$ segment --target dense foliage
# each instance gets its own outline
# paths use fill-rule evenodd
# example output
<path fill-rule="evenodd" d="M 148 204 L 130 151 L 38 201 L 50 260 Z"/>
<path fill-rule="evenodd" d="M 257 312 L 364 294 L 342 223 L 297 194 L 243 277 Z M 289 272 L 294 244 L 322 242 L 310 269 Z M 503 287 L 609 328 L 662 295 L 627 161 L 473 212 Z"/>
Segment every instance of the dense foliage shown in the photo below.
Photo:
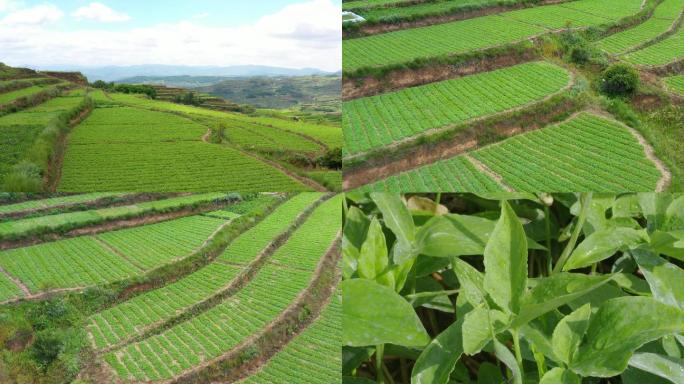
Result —
<path fill-rule="evenodd" d="M 681 382 L 684 323 L 683 259 L 684 196 L 654 193 L 613 195 L 559 194 L 438 195 L 434 201 L 424 196 L 405 196 L 383 193 L 366 194 L 347 194 L 343 243 L 343 349 L 345 383 L 364 383 L 364 377 L 387 383 L 480 383 L 484 382 L 543 383 L 580 383 L 583 378 L 610 378 L 610 382 L 634 383 Z"/>

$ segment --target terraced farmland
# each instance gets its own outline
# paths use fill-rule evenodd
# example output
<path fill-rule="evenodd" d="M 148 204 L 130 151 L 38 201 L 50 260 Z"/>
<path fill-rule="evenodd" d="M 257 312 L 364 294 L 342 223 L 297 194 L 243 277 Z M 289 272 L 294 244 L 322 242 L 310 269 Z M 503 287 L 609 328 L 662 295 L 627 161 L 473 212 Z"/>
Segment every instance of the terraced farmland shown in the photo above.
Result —
<path fill-rule="evenodd" d="M 609 36 L 597 42 L 596 46 L 611 54 L 620 54 L 626 52 L 650 41 L 674 27 L 677 20 L 684 10 L 684 0 L 665 0 L 657 6 L 651 18 L 636 26 Z"/>
<path fill-rule="evenodd" d="M 31 86 L 26 88 L 25 88 L 4 93 L 0 93 L 0 105 L 7 104 L 12 102 L 20 98 L 34 95 L 39 93 L 49 88 L 45 86 Z"/>
<path fill-rule="evenodd" d="M 229 244 L 222 257 L 225 261 L 233 263 L 244 262 L 239 264 L 214 263 L 170 285 L 145 293 L 119 305 L 94 315 L 89 321 L 89 330 L 96 348 L 103 348 L 114 345 L 139 333 L 143 330 L 161 321 L 167 320 L 182 310 L 186 309 L 218 293 L 229 286 L 235 277 L 244 272 L 248 263 L 256 258 L 272 240 L 287 229 L 301 212 L 322 196 L 312 193 L 305 193 L 294 197 L 280 206 L 262 221 Z"/>
<path fill-rule="evenodd" d="M 565 69 L 546 62 L 533 62 L 519 65 L 498 70 L 406 89 L 391 93 L 348 101 L 343 104 L 344 114 L 343 125 L 345 133 L 345 154 L 354 154 L 382 148 L 393 143 L 416 136 L 435 128 L 451 127 L 471 119 L 493 114 L 539 101 L 569 86 L 571 75 Z"/>
<path fill-rule="evenodd" d="M 474 164 L 463 156 L 437 162 L 430 165 L 396 175 L 366 187 L 361 190 L 414 191 L 454 191 L 487 192 L 500 190 L 505 186 L 521 191 L 537 192 L 542 191 L 599 191 L 603 192 L 654 191 L 663 176 L 651 160 L 646 157 L 644 149 L 634 136 L 623 126 L 611 120 L 588 113 L 583 113 L 560 124 L 516 136 L 473 152 L 469 154 L 498 176 L 503 184 L 480 172 L 474 172 Z"/>
<path fill-rule="evenodd" d="M 65 228 L 73 229 L 91 224 L 97 224 L 105 221 L 135 217 L 154 212 L 166 211 L 188 207 L 193 205 L 225 200 L 229 197 L 224 193 L 208 193 L 186 196 L 115 207 L 110 207 L 98 209 L 35 217 L 10 221 L 0 222 L 0 239 L 9 238 L 18 238 L 38 232 L 54 231 Z M 55 204 L 50 201 L 45 204 Z M 90 196 L 99 196 L 97 193 Z"/>
<path fill-rule="evenodd" d="M 676 33 L 657 43 L 636 51 L 625 54 L 622 58 L 626 61 L 630 63 L 642 66 L 656 67 L 666 65 L 684 59 L 684 28 L 679 28 Z"/>
<path fill-rule="evenodd" d="M 108 353 L 103 357 L 121 379 L 130 380 L 156 381 L 173 378 L 196 367 L 201 364 L 228 352 L 251 335 L 257 333 L 284 312 L 309 285 L 313 277 L 314 269 L 331 245 L 339 230 L 341 200 L 339 196 L 325 202 L 312 213 L 310 218 L 290 236 L 287 242 L 275 251 L 268 261 L 245 286 L 233 295 L 196 316 L 166 329 L 162 332 Z M 296 269 L 286 263 L 296 258 L 298 262 Z M 225 253 L 217 262 L 222 263 L 227 257 Z"/>
<path fill-rule="evenodd" d="M 579 0 L 561 4 L 535 7 L 493 15 L 418 28 L 409 29 L 366 37 L 345 40 L 343 44 L 343 71 L 350 73 L 366 68 L 383 67 L 409 63 L 421 59 L 443 57 L 516 42 L 570 26 L 574 28 L 584 28 L 615 23 L 622 18 L 637 13 L 641 8 L 642 0 L 605 0 L 598 2 L 594 0 Z"/>
<path fill-rule="evenodd" d="M 239 383 L 244 384 L 282 383 L 290 382 L 311 383 L 336 383 L 340 381 L 341 351 L 341 298 L 337 293 L 311 326 L 292 341 L 272 358 L 257 372 Z"/>

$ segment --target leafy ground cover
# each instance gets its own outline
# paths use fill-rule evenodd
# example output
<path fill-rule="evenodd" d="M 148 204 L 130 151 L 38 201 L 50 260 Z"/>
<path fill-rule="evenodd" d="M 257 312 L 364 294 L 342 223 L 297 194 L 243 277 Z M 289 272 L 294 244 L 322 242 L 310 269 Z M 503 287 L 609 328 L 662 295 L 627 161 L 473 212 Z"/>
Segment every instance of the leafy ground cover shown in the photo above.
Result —
<path fill-rule="evenodd" d="M 636 26 L 609 36 L 595 43 L 597 47 L 611 54 L 620 54 L 632 49 L 653 39 L 666 32 L 675 25 L 675 22 L 679 17 L 684 9 L 684 1 L 680 0 L 665 0 L 657 6 L 651 18 Z"/>
<path fill-rule="evenodd" d="M 483 73 L 405 89 L 380 95 L 348 101 L 343 104 L 345 140 L 344 154 L 355 154 L 381 148 L 395 142 L 415 136 L 431 129 L 453 126 L 471 119 L 493 114 L 539 101 L 560 91 L 570 83 L 570 72 L 549 62 L 532 62 Z"/>
<path fill-rule="evenodd" d="M 44 86 L 33 86 L 21 89 L 4 93 L 0 93 L 0 105 L 9 103 L 17 99 L 24 97 L 33 95 L 38 93 L 48 88 Z"/>
<path fill-rule="evenodd" d="M 670 194 L 500 194 L 482 196 L 455 194 L 401 196 L 387 193 L 360 194 L 350 192 L 345 208 L 342 297 L 343 383 L 517 383 L 573 383 L 606 381 L 625 384 L 681 382 L 684 323 L 683 261 L 684 197 Z"/>
<path fill-rule="evenodd" d="M 505 185 L 519 191 L 562 191 L 581 190 L 617 192 L 654 190 L 662 175 L 651 160 L 646 157 L 643 147 L 625 127 L 612 120 L 587 113 L 583 113 L 560 124 L 521 134 L 470 153 L 471 157 L 478 160 L 501 179 Z M 403 191 L 424 192 L 436 191 L 453 192 L 463 191 L 476 192 L 492 192 L 504 190 L 502 184 L 493 179 L 462 154 L 451 159 L 443 160 L 389 177 L 374 184 L 363 187 L 362 191 L 382 191 L 399 192 Z"/>
<path fill-rule="evenodd" d="M 420 59 L 432 58 L 472 51 L 511 43 L 570 26 L 574 28 L 584 28 L 612 24 L 622 18 L 636 13 L 641 9 L 642 1 L 636 0 L 609 0 L 598 2 L 591 0 L 581 0 L 561 4 L 541 6 L 449 23 L 405 30 L 367 37 L 344 40 L 343 45 L 343 71 L 352 72 L 365 68 L 379 67 L 407 63 Z"/>

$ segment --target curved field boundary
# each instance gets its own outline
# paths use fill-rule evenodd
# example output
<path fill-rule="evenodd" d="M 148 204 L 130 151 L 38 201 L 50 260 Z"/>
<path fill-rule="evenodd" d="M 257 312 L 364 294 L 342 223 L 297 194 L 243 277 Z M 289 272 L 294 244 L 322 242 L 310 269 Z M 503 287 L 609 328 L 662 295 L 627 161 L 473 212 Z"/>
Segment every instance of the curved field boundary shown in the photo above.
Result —
<path fill-rule="evenodd" d="M 649 45 L 655 40 L 674 31 L 681 21 L 680 19 L 684 14 L 684 0 L 665 0 L 658 5 L 649 19 L 633 28 L 628 29 L 609 36 L 594 43 L 599 48 L 610 54 L 616 55 L 640 49 Z"/>
<path fill-rule="evenodd" d="M 341 338 L 341 299 L 338 295 L 334 295 L 331 301 L 312 324 L 269 360 L 264 366 L 244 380 L 238 382 L 242 384 L 252 384 L 298 382 L 334 383 L 339 380 L 341 368 L 341 356 L 340 352 Z"/>
<path fill-rule="evenodd" d="M 353 100 L 343 103 L 345 118 L 344 125 L 346 146 L 344 154 L 347 161 L 368 155 L 368 153 L 400 145 L 452 129 L 468 121 L 472 121 L 500 113 L 507 113 L 542 102 L 558 94 L 568 91 L 574 83 L 574 75 L 562 68 L 547 62 L 531 62 L 497 70 L 411 88 L 386 94 Z"/>
<path fill-rule="evenodd" d="M 343 71 L 350 76 L 365 70 L 422 62 L 428 59 L 455 55 L 513 43 L 558 30 L 567 28 L 567 22 L 571 21 L 571 28 L 583 28 L 615 24 L 622 18 L 638 13 L 643 7 L 643 0 L 608 0 L 598 3 L 594 0 L 579 0 L 568 3 L 536 7 L 455 22 L 393 32 L 343 41 Z"/>
<path fill-rule="evenodd" d="M 84 236 L 0 252 L 0 265 L 10 274 L 21 281 L 34 293 L 59 289 L 83 288 L 125 279 L 140 274 L 140 270 L 111 250 L 104 247 L 102 243 L 93 236 Z M 180 258 L 186 257 L 194 252 L 222 226 L 228 225 L 229 221 L 201 216 L 193 216 L 138 228 L 121 230 L 109 233 L 107 237 L 99 236 L 112 248 L 150 269 Z M 144 242 L 140 252 L 126 248 L 133 241 Z"/>
<path fill-rule="evenodd" d="M 537 192 L 542 191 L 597 191 L 601 192 L 652 191 L 664 189 L 667 178 L 667 171 L 644 145 L 646 141 L 634 135 L 634 131 L 614 120 L 583 112 L 557 125 L 518 135 L 467 154 L 499 177 L 502 184 L 482 173 L 475 174 L 458 171 L 450 173 L 441 170 L 452 168 L 456 162 L 464 164 L 468 157 L 463 155 L 398 174 L 360 189 L 364 191 L 413 191 L 420 192 L 425 190 L 449 192 L 485 192 L 505 190 L 505 185 L 519 191 Z M 455 185 L 454 179 L 465 178 L 469 184 Z M 476 182 L 485 176 L 485 181 Z"/>
<path fill-rule="evenodd" d="M 264 126 L 306 136 L 310 140 L 317 141 L 331 148 L 340 147 L 342 137 L 341 130 L 337 127 L 299 122 L 289 121 L 281 119 L 264 117 L 254 117 L 235 114 L 168 102 L 140 98 L 134 95 L 120 94 L 107 94 L 112 100 L 117 103 L 183 115 L 187 117 L 200 116 L 212 118 L 218 118 Z"/>
<path fill-rule="evenodd" d="M 190 308 L 219 294 L 223 291 L 234 291 L 249 280 L 243 278 L 248 270 L 248 265 L 230 265 L 219 263 L 213 263 L 174 283 L 138 296 L 128 301 L 89 317 L 87 328 L 94 348 L 106 351 L 116 347 L 138 335 L 142 335 Z M 277 240 L 287 234 L 310 214 L 321 195 L 306 193 L 294 197 L 281 205 L 273 212 L 254 227 L 245 232 L 228 245 L 223 254 L 229 253 L 236 248 L 252 260 L 256 260 L 272 251 Z"/>
<path fill-rule="evenodd" d="M 251 281 L 235 295 L 193 318 L 174 326 L 159 334 L 104 355 L 105 362 L 109 363 L 121 378 L 137 381 L 162 381 L 176 379 L 204 369 L 206 365 L 222 358 L 236 348 L 242 348 L 246 342 L 268 328 L 293 306 L 297 305 L 300 298 L 307 293 L 313 281 L 317 281 L 321 267 L 327 260 L 333 246 L 339 230 L 338 222 L 341 218 L 341 200 L 339 196 L 326 202 L 314 212 L 309 220 L 323 220 L 336 223 L 325 227 L 319 222 L 314 222 L 315 226 L 310 226 L 308 221 L 293 234 L 290 239 L 271 256 L 271 260 L 280 261 L 294 256 L 310 270 L 286 269 L 267 263 Z M 327 243 L 320 241 L 308 241 L 312 235 L 317 239 L 327 235 Z M 319 212 L 322 218 L 314 219 Z M 323 228 L 325 235 L 319 233 Z"/>
<path fill-rule="evenodd" d="M 84 123 L 77 126 L 69 136 L 59 184 L 57 191 L 106 191 L 110 190 L 143 191 L 197 191 L 236 190 L 243 192 L 272 190 L 285 191 L 306 191 L 309 187 L 258 157 L 248 156 L 233 148 L 203 143 L 200 137 L 207 131 L 204 126 L 176 114 L 129 107 L 97 108 Z M 140 124 L 145 124 L 146 130 L 140 130 Z"/>

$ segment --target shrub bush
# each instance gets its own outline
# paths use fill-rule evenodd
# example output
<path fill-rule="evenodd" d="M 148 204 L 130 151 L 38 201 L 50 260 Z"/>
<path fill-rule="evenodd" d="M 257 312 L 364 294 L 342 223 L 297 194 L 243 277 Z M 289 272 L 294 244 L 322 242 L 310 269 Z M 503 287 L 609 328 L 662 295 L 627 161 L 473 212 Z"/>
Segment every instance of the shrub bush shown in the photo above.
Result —
<path fill-rule="evenodd" d="M 631 66 L 626 64 L 619 63 L 610 66 L 602 73 L 601 80 L 601 91 L 610 96 L 628 96 L 632 94 L 637 90 L 640 80 L 638 71 Z"/>

